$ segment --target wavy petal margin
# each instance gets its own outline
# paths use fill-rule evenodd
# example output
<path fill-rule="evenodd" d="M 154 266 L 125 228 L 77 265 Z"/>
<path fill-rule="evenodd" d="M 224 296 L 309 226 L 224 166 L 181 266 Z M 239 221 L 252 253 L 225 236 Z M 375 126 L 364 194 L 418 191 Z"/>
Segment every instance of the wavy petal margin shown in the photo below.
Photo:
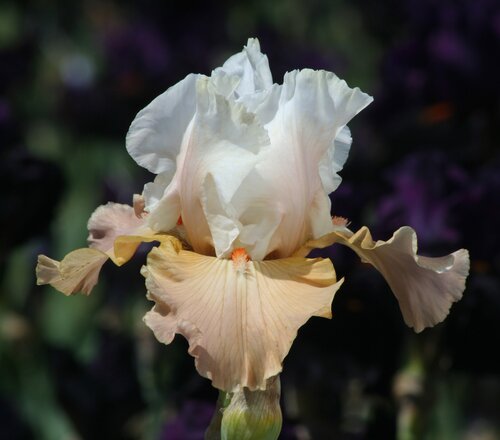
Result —
<path fill-rule="evenodd" d="M 283 359 L 287 354 L 299 328 L 312 316 L 331 318 L 331 301 L 344 280 L 337 281 L 333 266 L 329 260 L 317 259 L 293 258 L 255 262 L 249 261 L 244 269 L 239 268 L 230 260 L 220 259 L 183 250 L 179 241 L 173 237 L 149 253 L 147 265 L 143 269 L 149 298 L 157 304 L 146 314 L 144 319 L 159 341 L 169 345 L 176 333 L 182 334 L 189 342 L 189 353 L 196 358 L 196 368 L 201 375 L 212 380 L 213 387 L 229 392 L 234 392 L 244 387 L 254 390 L 265 390 L 267 379 L 281 372 Z"/>
<path fill-rule="evenodd" d="M 75 250 L 66 255 L 61 262 L 52 259 L 44 255 L 39 255 L 36 271 L 38 285 L 44 285 L 49 284 L 66 295 L 72 295 L 80 292 L 89 295 L 97 282 L 101 268 L 110 257 L 116 265 L 120 266 L 129 260 L 134 254 L 141 242 L 162 241 L 166 235 L 156 235 L 151 231 L 144 227 L 144 220 L 137 217 L 134 208 L 128 205 L 113 203 L 108 203 L 97 208 L 91 216 L 88 223 L 89 235 L 88 239 L 89 247 Z"/>
<path fill-rule="evenodd" d="M 156 174 L 167 172 L 170 176 L 176 171 L 176 158 L 180 151 L 183 143 L 188 135 L 188 126 L 195 113 L 196 107 L 195 97 L 196 93 L 196 85 L 199 75 L 195 74 L 189 74 L 182 80 L 157 97 L 137 114 L 129 129 L 126 138 L 126 148 L 130 155 L 139 165 Z"/>
<path fill-rule="evenodd" d="M 37 284 L 42 285 L 49 284 L 67 296 L 80 292 L 89 295 L 93 288 L 97 283 L 100 270 L 109 257 L 104 253 L 96 249 L 86 248 L 82 248 L 71 252 L 60 262 L 43 255 L 38 255 L 38 263 L 36 267 Z"/>
<path fill-rule="evenodd" d="M 308 242 L 296 255 L 305 257 L 313 248 L 323 248 L 335 243 L 346 245 L 356 252 L 363 262 L 370 263 L 383 275 L 397 299 L 406 324 L 418 333 L 443 321 L 448 314 L 452 304 L 461 299 L 465 288 L 465 281 L 469 272 L 469 255 L 467 250 L 461 249 L 446 256 L 437 258 L 426 257 L 417 255 L 417 237 L 415 231 L 411 228 L 406 226 L 397 230 L 388 241 L 374 241 L 367 227 L 363 227 L 355 233 L 344 228 L 313 241 Z"/>

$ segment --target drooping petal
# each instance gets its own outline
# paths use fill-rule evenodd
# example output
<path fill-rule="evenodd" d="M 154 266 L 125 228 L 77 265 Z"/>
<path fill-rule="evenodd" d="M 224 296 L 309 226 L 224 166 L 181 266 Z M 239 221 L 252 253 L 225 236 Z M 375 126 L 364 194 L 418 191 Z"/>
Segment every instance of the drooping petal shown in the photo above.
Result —
<path fill-rule="evenodd" d="M 210 257 L 183 250 L 177 240 L 173 239 L 150 252 L 147 266 L 144 270 L 149 297 L 157 303 L 145 317 L 145 322 L 154 332 L 159 341 L 168 344 L 178 332 L 188 339 L 190 347 L 189 351 L 196 359 L 196 366 L 200 374 L 210 379 L 215 387 L 232 392 L 245 386 L 252 390 L 265 389 L 267 379 L 280 372 L 283 359 L 287 354 L 299 328 L 312 316 L 331 317 L 331 302 L 342 281 L 337 282 L 332 264 L 329 260 L 295 258 L 257 262 L 247 261 L 245 267 L 236 267 L 233 261 Z"/>
<path fill-rule="evenodd" d="M 123 235 L 116 238 L 114 242 L 113 252 L 110 255 L 113 261 L 117 266 L 121 266 L 130 260 L 133 256 L 141 243 L 159 242 L 160 243 L 171 240 L 172 236 L 165 234 L 157 234 L 150 231 L 144 230 L 142 235 Z"/>
<path fill-rule="evenodd" d="M 151 230 L 149 234 L 130 236 L 125 235 L 116 237 L 113 247 L 105 253 L 95 248 L 82 248 L 71 252 L 65 256 L 61 262 L 52 259 L 44 255 L 39 255 L 36 270 L 38 286 L 49 284 L 66 295 L 70 295 L 82 292 L 88 295 L 97 283 L 100 271 L 105 262 L 110 258 L 117 266 L 121 266 L 130 260 L 142 242 L 161 242 L 166 240 L 168 236 L 164 234 L 154 234 Z"/>
<path fill-rule="evenodd" d="M 185 138 L 189 137 L 187 128 L 195 113 L 196 103 L 196 81 L 200 75 L 190 74 L 181 81 L 168 89 L 156 98 L 147 106 L 139 112 L 131 125 L 126 138 L 127 151 L 138 164 L 156 174 L 175 171 L 176 165 L 176 158 L 180 151 Z"/>
<path fill-rule="evenodd" d="M 388 241 L 374 241 L 368 229 L 364 227 L 355 233 L 337 231 L 314 241 L 309 242 L 297 255 L 306 255 L 311 249 L 326 247 L 336 242 L 348 246 L 358 254 L 363 261 L 372 264 L 385 278 L 398 301 L 406 324 L 417 332 L 443 321 L 448 314 L 452 304 L 461 299 L 465 286 L 465 281 L 469 271 L 469 256 L 467 250 L 462 249 L 440 258 L 432 258 L 417 255 L 417 239 L 415 231 L 409 227 L 403 227 L 396 231 Z"/>
<path fill-rule="evenodd" d="M 89 248 L 78 249 L 67 254 L 61 262 L 52 259 L 44 255 L 39 255 L 36 269 L 37 277 L 37 284 L 42 285 L 49 284 L 66 295 L 82 292 L 88 295 L 96 284 L 101 268 L 110 257 L 116 265 L 121 265 L 130 259 L 142 241 L 161 241 L 162 237 L 156 235 L 144 226 L 144 218 L 138 218 L 132 206 L 114 203 L 108 203 L 97 208 L 91 216 L 88 222 L 89 235 L 88 240 Z"/>
<path fill-rule="evenodd" d="M 51 259 L 44 255 L 39 255 L 36 269 L 37 281 L 38 285 L 50 284 L 55 288 L 66 295 L 72 295 L 81 292 L 88 295 L 96 284 L 98 280 L 99 273 L 103 264 L 107 261 L 108 256 L 102 252 L 96 249 L 86 248 L 82 248 L 69 253 L 61 262 Z"/>

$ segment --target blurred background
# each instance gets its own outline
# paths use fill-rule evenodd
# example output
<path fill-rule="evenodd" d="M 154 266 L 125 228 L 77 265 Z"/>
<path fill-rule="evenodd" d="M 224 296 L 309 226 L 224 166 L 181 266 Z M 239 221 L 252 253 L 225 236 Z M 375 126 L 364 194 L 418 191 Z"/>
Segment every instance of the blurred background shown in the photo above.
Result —
<path fill-rule="evenodd" d="M 333 303 L 333 321 L 314 318 L 301 330 L 286 361 L 282 377 L 283 439 L 500 440 L 500 135 L 500 3 L 496 0 L 282 0 L 178 2 L 153 0 L 101 1 L 1 0 L 0 13 L 0 438 L 53 440 L 122 439 L 201 440 L 212 415 L 217 394 L 197 373 L 181 336 L 169 347 L 158 344 L 140 318 L 152 306 L 146 299 L 143 279 L 139 274 L 144 252 L 122 269 L 107 264 L 93 295 L 67 298 L 50 287 L 36 287 L 34 269 L 39 252 L 58 258 L 86 243 L 86 220 L 97 205 L 110 201 L 126 203 L 153 177 L 135 164 L 125 151 L 124 137 L 135 114 L 153 98 L 191 72 L 208 73 L 245 44 L 248 37 L 258 37 L 269 58 L 275 82 L 280 82 L 285 71 L 307 67 L 330 70 L 375 97 L 375 102 L 350 124 L 354 141 L 341 186 L 332 196 L 334 214 L 350 218 L 353 230 L 368 224 L 376 238 L 386 240 L 399 226 L 410 225 L 418 232 L 420 253 L 438 257 L 462 247 L 470 249 L 472 266 L 466 292 L 444 323 L 417 336 L 404 325 L 396 300 L 380 275 L 344 248 L 325 251 L 346 281 Z"/>

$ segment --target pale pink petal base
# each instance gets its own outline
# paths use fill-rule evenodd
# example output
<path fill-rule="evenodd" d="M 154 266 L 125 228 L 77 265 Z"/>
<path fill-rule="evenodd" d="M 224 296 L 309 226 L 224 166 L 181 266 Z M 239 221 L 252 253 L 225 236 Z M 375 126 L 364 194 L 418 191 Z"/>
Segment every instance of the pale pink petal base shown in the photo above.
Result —
<path fill-rule="evenodd" d="M 443 321 L 448 314 L 452 304 L 461 299 L 465 288 L 465 281 L 469 271 L 469 255 L 467 250 L 462 249 L 444 257 L 436 258 L 425 257 L 417 255 L 417 239 L 415 231 L 409 227 L 403 227 L 396 231 L 388 241 L 374 241 L 367 227 L 363 227 L 354 234 L 345 228 L 332 233 L 306 244 L 296 255 L 306 256 L 314 248 L 322 248 L 338 242 L 349 247 L 365 262 L 372 264 L 385 278 L 398 301 L 406 324 L 417 332 Z"/>
<path fill-rule="evenodd" d="M 88 228 L 89 232 L 88 241 L 89 247 L 107 252 L 113 249 L 113 245 L 116 237 L 123 235 L 137 234 L 137 232 L 144 224 L 144 219 L 135 213 L 140 207 L 139 199 L 135 196 L 134 201 L 134 207 L 128 205 L 109 202 L 105 205 L 99 206 L 92 214 L 88 222 Z"/>
<path fill-rule="evenodd" d="M 143 269 L 149 296 L 156 304 L 144 319 L 159 341 L 167 344 L 171 342 L 177 332 L 189 340 L 189 351 L 196 359 L 196 367 L 201 375 L 210 379 L 214 387 L 231 393 L 246 386 L 251 390 L 265 389 L 267 379 L 278 374 L 299 328 L 312 316 L 331 317 L 331 302 L 343 279 L 338 282 L 330 260 L 294 258 L 256 262 L 248 261 L 245 268 L 236 267 L 232 261 L 210 257 L 182 250 L 179 241 L 173 238 L 150 252 L 147 266 Z"/>

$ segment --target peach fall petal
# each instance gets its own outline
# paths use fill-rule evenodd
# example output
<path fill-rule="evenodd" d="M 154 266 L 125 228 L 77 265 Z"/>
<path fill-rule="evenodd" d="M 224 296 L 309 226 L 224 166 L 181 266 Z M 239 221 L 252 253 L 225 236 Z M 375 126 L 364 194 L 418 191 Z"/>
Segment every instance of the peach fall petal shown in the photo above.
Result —
<path fill-rule="evenodd" d="M 102 266 L 107 260 L 108 256 L 99 250 L 88 248 L 82 248 L 71 252 L 60 262 L 43 255 L 38 255 L 38 263 L 36 268 L 37 284 L 42 285 L 49 284 L 67 296 L 75 294 L 79 292 L 89 295 L 91 291 L 97 282 L 99 273 Z"/>
<path fill-rule="evenodd" d="M 336 242 L 350 247 L 365 262 L 372 264 L 385 278 L 398 301 L 406 324 L 414 329 L 417 333 L 428 327 L 432 327 L 446 318 L 453 303 L 461 299 L 465 286 L 465 281 L 469 271 L 469 255 L 467 250 L 461 249 L 446 256 L 437 258 L 426 257 L 417 255 L 417 239 L 415 231 L 408 226 L 398 229 L 388 241 L 374 241 L 367 227 L 363 227 L 354 234 L 350 231 L 337 231 L 326 235 L 317 240 L 308 242 L 296 255 L 307 255 L 311 249 L 326 247 Z"/>
<path fill-rule="evenodd" d="M 179 241 L 173 237 L 149 253 L 147 267 L 143 268 L 149 298 L 157 303 L 144 319 L 159 341 L 167 344 L 171 342 L 177 332 L 189 340 L 189 351 L 196 359 L 196 368 L 201 375 L 211 379 L 214 387 L 231 393 L 246 386 L 251 390 L 265 389 L 267 379 L 279 373 L 282 368 L 282 361 L 287 354 L 299 328 L 312 316 L 331 318 L 331 304 L 333 297 L 343 280 L 337 282 L 333 266 L 329 260 L 296 258 L 262 261 L 246 261 L 246 271 L 237 270 L 233 261 L 206 256 L 183 250 Z"/>
<path fill-rule="evenodd" d="M 134 209 L 130 206 L 114 203 L 108 203 L 97 208 L 91 216 L 88 223 L 89 235 L 88 240 L 90 248 L 81 248 L 67 254 L 61 262 L 52 259 L 44 255 L 39 255 L 36 271 L 38 285 L 49 284 L 66 295 L 70 295 L 80 292 L 88 295 L 97 282 L 100 271 L 104 263 L 110 258 L 118 265 L 122 265 L 131 258 L 141 241 L 161 241 L 157 238 L 151 238 L 154 234 L 143 226 L 144 220 L 136 217 Z M 119 246 L 117 255 L 114 245 L 117 238 L 123 234 L 133 234 L 135 233 L 141 234 L 129 238 L 126 245 Z"/>
<path fill-rule="evenodd" d="M 115 240 L 112 255 L 110 252 L 110 257 L 117 266 L 121 266 L 130 260 L 133 256 L 141 243 L 159 242 L 160 243 L 171 240 L 172 236 L 165 234 L 157 234 L 150 230 L 145 229 L 141 235 L 125 235 L 117 237 Z"/>

